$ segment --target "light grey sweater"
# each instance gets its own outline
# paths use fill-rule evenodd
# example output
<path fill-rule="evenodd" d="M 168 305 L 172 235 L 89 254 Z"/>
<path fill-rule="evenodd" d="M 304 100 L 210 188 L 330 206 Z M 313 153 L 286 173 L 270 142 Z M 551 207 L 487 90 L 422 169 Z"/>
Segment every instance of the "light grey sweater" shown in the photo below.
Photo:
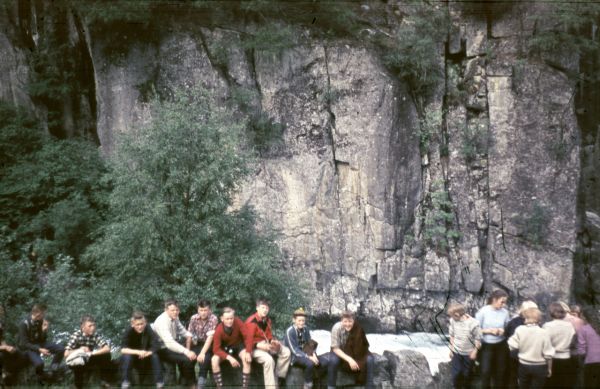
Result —
<path fill-rule="evenodd" d="M 575 334 L 575 330 L 572 324 L 566 320 L 556 319 L 544 324 L 543 328 L 547 330 L 550 336 L 551 342 L 555 350 L 554 358 L 559 359 L 570 359 L 570 350 Z"/>
<path fill-rule="evenodd" d="M 546 364 L 548 360 L 553 358 L 555 351 L 552 345 L 548 331 L 535 324 L 527 324 L 518 327 L 513 335 L 508 340 L 508 345 L 511 350 L 519 350 L 518 354 L 519 362 L 526 365 L 541 365 Z"/>

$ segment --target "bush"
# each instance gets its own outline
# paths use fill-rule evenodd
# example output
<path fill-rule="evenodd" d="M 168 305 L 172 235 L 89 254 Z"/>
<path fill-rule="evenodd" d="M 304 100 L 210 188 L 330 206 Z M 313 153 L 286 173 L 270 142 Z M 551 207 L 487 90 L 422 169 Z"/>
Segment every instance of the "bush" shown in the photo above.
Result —
<path fill-rule="evenodd" d="M 90 295 L 113 297 L 107 301 L 98 300 L 99 311 L 106 312 L 115 317 L 127 318 L 133 308 L 139 308 L 148 312 L 161 312 L 164 298 L 175 297 L 181 302 L 183 315 L 191 314 L 196 300 L 201 296 L 216 302 L 225 302 L 240 310 L 240 314 L 252 312 L 254 297 L 266 295 L 272 298 L 274 312 L 287 316 L 293 307 L 304 302 L 300 296 L 301 286 L 286 274 L 280 263 L 281 255 L 272 238 L 256 228 L 256 217 L 251 209 L 245 207 L 238 210 L 231 210 L 232 198 L 242 180 L 250 173 L 253 156 L 243 146 L 243 127 L 227 110 L 218 107 L 206 90 L 196 89 L 192 91 L 177 91 L 170 100 L 161 101 L 156 98 L 151 101 L 153 119 L 149 127 L 121 136 L 112 164 L 111 176 L 115 186 L 110 198 L 110 220 L 86 255 L 86 263 L 100 281 L 85 292 Z M 115 334 L 123 330 L 108 323 L 107 333 Z"/>
<path fill-rule="evenodd" d="M 600 17 L 600 5 L 596 3 L 576 2 L 557 2 L 551 2 L 550 10 L 542 15 L 536 15 L 534 20 L 537 28 L 534 34 L 529 41 L 529 51 L 541 55 L 548 53 L 569 53 L 569 56 L 575 56 L 591 52 L 597 52 L 600 47 L 594 36 L 594 30 Z"/>
<path fill-rule="evenodd" d="M 84 140 L 57 140 L 44 134 L 35 121 L 21 110 L 6 104 L 0 104 L 0 148 L 3 158 L 0 173 L 0 273 L 0 300 L 6 314 L 7 333 L 14 335 L 18 321 L 29 312 L 32 304 L 37 301 L 57 301 L 57 305 L 50 306 L 49 313 L 57 312 L 63 304 L 62 298 L 69 283 L 56 286 L 54 300 L 50 300 L 46 290 L 48 279 L 52 278 L 58 260 L 66 255 L 72 256 L 74 264 L 91 240 L 91 234 L 102 223 L 104 200 L 108 188 L 101 180 L 106 169 L 96 146 Z M 77 322 L 77 318 L 65 316 L 65 320 Z"/>
<path fill-rule="evenodd" d="M 434 140 L 438 140 L 440 137 L 443 115 L 442 111 L 427 110 L 419 121 L 419 125 L 417 129 L 417 133 L 419 137 L 419 141 L 421 153 L 424 154 L 429 152 L 430 142 Z"/>
<path fill-rule="evenodd" d="M 530 212 L 526 216 L 518 218 L 517 224 L 521 225 L 522 234 L 526 240 L 535 245 L 541 245 L 547 242 L 547 239 L 550 232 L 550 223 L 552 220 L 551 212 L 547 207 L 540 204 L 534 204 L 534 205 Z"/>
<path fill-rule="evenodd" d="M 449 242 L 460 238 L 460 233 L 452 228 L 455 218 L 453 211 L 453 205 L 450 199 L 449 194 L 441 182 L 433 182 L 431 188 L 431 190 L 427 197 L 428 207 L 425 217 L 423 236 L 428 244 L 438 252 L 443 253 L 447 251 Z"/>
<path fill-rule="evenodd" d="M 245 35 L 242 41 L 242 46 L 244 49 L 270 53 L 278 53 L 282 51 L 293 47 L 297 45 L 297 40 L 298 34 L 291 25 L 283 25 L 273 22 L 259 26 L 255 31 Z"/>
<path fill-rule="evenodd" d="M 402 79 L 407 82 L 415 96 L 428 97 L 443 78 L 443 65 L 441 57 L 440 48 L 446 36 L 448 27 L 448 17 L 444 7 L 434 8 L 424 2 L 418 2 L 414 8 L 414 13 L 408 16 L 403 22 L 394 38 L 384 37 L 379 41 L 384 50 L 383 59 L 384 63 Z"/>
<path fill-rule="evenodd" d="M 488 120 L 486 117 L 483 122 L 478 120 L 470 122 L 464 127 L 462 137 L 462 144 L 461 151 L 467 162 L 473 161 L 478 155 L 487 154 L 489 138 L 489 125 Z"/>

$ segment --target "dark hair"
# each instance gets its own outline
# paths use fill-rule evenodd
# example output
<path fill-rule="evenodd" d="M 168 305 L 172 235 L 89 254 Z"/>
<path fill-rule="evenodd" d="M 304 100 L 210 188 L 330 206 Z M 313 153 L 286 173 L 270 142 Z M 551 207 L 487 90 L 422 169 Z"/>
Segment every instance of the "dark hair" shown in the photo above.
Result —
<path fill-rule="evenodd" d="M 86 322 L 96 323 L 96 322 L 95 318 L 92 315 L 86 314 L 81 317 L 80 324 L 82 327 Z"/>
<path fill-rule="evenodd" d="M 267 298 L 263 297 L 261 297 L 256 300 L 256 306 L 263 305 L 270 306 L 270 302 Z"/>
<path fill-rule="evenodd" d="M 197 308 L 210 308 L 211 306 L 210 301 L 206 299 L 200 299 L 197 303 Z"/>
<path fill-rule="evenodd" d="M 131 320 L 138 320 L 145 319 L 145 315 L 142 311 L 136 310 L 138 311 L 133 311 L 131 318 Z"/>
<path fill-rule="evenodd" d="M 47 306 L 44 304 L 34 304 L 31 310 L 32 315 L 33 314 L 37 313 L 46 312 L 47 310 Z"/>
<path fill-rule="evenodd" d="M 501 289 L 496 289 L 498 290 L 494 290 L 490 295 L 487 300 L 487 304 L 491 304 L 496 300 L 500 299 L 501 298 L 508 297 L 508 295 L 505 291 Z"/>
<path fill-rule="evenodd" d="M 166 310 L 169 306 L 173 305 L 179 308 L 179 303 L 174 299 L 167 299 L 168 300 L 165 300 L 164 307 Z"/>
<path fill-rule="evenodd" d="M 353 312 L 346 310 L 341 313 L 341 319 L 348 319 L 355 320 L 355 315 Z"/>
<path fill-rule="evenodd" d="M 564 319 L 566 315 L 566 312 L 564 308 L 561 304 L 557 302 L 554 302 L 549 305 L 548 311 L 551 318 L 556 319 Z"/>

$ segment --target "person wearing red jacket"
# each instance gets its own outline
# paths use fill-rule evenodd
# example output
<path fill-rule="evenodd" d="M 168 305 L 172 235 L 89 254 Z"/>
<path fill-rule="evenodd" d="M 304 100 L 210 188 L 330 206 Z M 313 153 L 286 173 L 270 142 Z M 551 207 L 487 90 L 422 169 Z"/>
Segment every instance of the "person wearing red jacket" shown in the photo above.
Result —
<path fill-rule="evenodd" d="M 213 354 L 211 361 L 214 380 L 218 389 L 223 388 L 223 381 L 220 369 L 221 362 L 226 360 L 235 368 L 240 368 L 240 360 L 243 366 L 242 371 L 242 385 L 243 389 L 247 389 L 249 385 L 252 357 L 252 338 L 246 334 L 244 323 L 239 318 L 235 317 L 235 311 L 229 307 L 225 307 L 221 316 L 221 323 L 217 325 L 213 338 Z"/>
<path fill-rule="evenodd" d="M 291 355 L 290 350 L 273 337 L 270 317 L 268 319 L 269 307 L 269 301 L 262 298 L 257 300 L 256 305 L 256 313 L 247 318 L 245 322 L 247 333 L 251 338 L 253 343 L 253 347 L 252 356 L 255 361 L 263 366 L 265 388 L 272 389 L 278 388 L 278 383 L 274 377 L 277 376 L 280 382 L 285 381 L 289 367 Z M 275 363 L 273 356 L 277 356 L 277 362 Z"/>

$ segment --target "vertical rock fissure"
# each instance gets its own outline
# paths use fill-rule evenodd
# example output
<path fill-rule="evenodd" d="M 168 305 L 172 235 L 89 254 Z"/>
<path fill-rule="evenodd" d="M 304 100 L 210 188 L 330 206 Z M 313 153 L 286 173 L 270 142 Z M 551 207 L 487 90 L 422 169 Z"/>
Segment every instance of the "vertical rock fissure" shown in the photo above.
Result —
<path fill-rule="evenodd" d="M 91 55 L 91 49 L 83 23 L 80 18 L 75 12 L 71 11 L 72 12 L 74 24 L 78 35 L 78 51 L 80 52 L 82 64 L 81 68 L 82 72 L 81 77 L 84 88 L 86 101 L 89 103 L 90 113 L 92 119 L 86 133 L 96 144 L 100 144 L 97 128 L 97 117 L 98 119 L 96 92 L 96 83 L 94 67 Z"/>
<path fill-rule="evenodd" d="M 336 122 L 336 118 L 331 106 L 331 99 L 327 98 L 325 104 L 325 106 L 329 116 L 327 128 L 331 147 L 334 171 L 334 176 L 333 178 L 336 186 L 335 195 L 337 207 L 338 217 L 341 221 L 343 216 L 342 204 L 340 200 L 340 190 L 342 190 L 342 186 L 340 180 L 340 173 L 338 163 L 341 163 L 337 160 L 336 153 L 336 147 L 334 134 Z M 344 283 L 343 279 L 344 275 L 344 262 L 346 248 L 346 244 L 345 235 L 346 237 L 345 223 L 340 223 L 340 254 L 338 258 L 338 270 L 340 279 L 339 283 L 344 301 L 344 306 L 346 310 L 348 306 L 348 301 L 347 292 L 344 287 Z M 329 68 L 329 59 L 327 47 L 325 44 L 323 47 L 324 53 L 325 67 L 327 78 L 326 92 L 329 96 L 331 92 L 331 82 Z"/>
<path fill-rule="evenodd" d="M 485 110 L 487 121 L 487 131 L 485 153 L 483 157 L 485 162 L 484 172 L 485 188 L 486 212 L 485 218 L 487 223 L 483 229 L 478 226 L 477 235 L 478 233 L 478 242 L 483 280 L 483 293 L 492 289 L 492 274 L 493 264 L 490 255 L 489 246 L 489 239 L 495 238 L 489 236 L 491 208 L 491 197 L 489 171 L 490 165 L 489 154 L 491 138 L 490 131 L 490 112 L 488 78 L 488 66 L 490 59 L 486 55 L 484 68 L 485 74 Z M 486 34 L 488 45 L 492 37 L 492 23 L 491 16 L 488 12 L 486 16 Z"/>
<path fill-rule="evenodd" d="M 262 109 L 262 102 L 263 96 L 262 89 L 259 82 L 256 61 L 256 49 L 246 50 L 246 57 L 249 58 L 249 62 L 251 71 L 252 78 L 256 89 L 258 93 L 258 97 L 259 111 L 263 110 Z"/>
<path fill-rule="evenodd" d="M 202 48 L 203 48 L 211 65 L 221 76 L 225 81 L 230 89 L 233 85 L 233 83 L 229 73 L 227 69 L 227 64 L 222 64 L 215 60 L 214 56 L 207 44 L 206 38 L 202 30 L 203 29 L 199 29 L 198 34 Z M 253 67 L 254 76 L 255 76 L 254 65 Z"/>

